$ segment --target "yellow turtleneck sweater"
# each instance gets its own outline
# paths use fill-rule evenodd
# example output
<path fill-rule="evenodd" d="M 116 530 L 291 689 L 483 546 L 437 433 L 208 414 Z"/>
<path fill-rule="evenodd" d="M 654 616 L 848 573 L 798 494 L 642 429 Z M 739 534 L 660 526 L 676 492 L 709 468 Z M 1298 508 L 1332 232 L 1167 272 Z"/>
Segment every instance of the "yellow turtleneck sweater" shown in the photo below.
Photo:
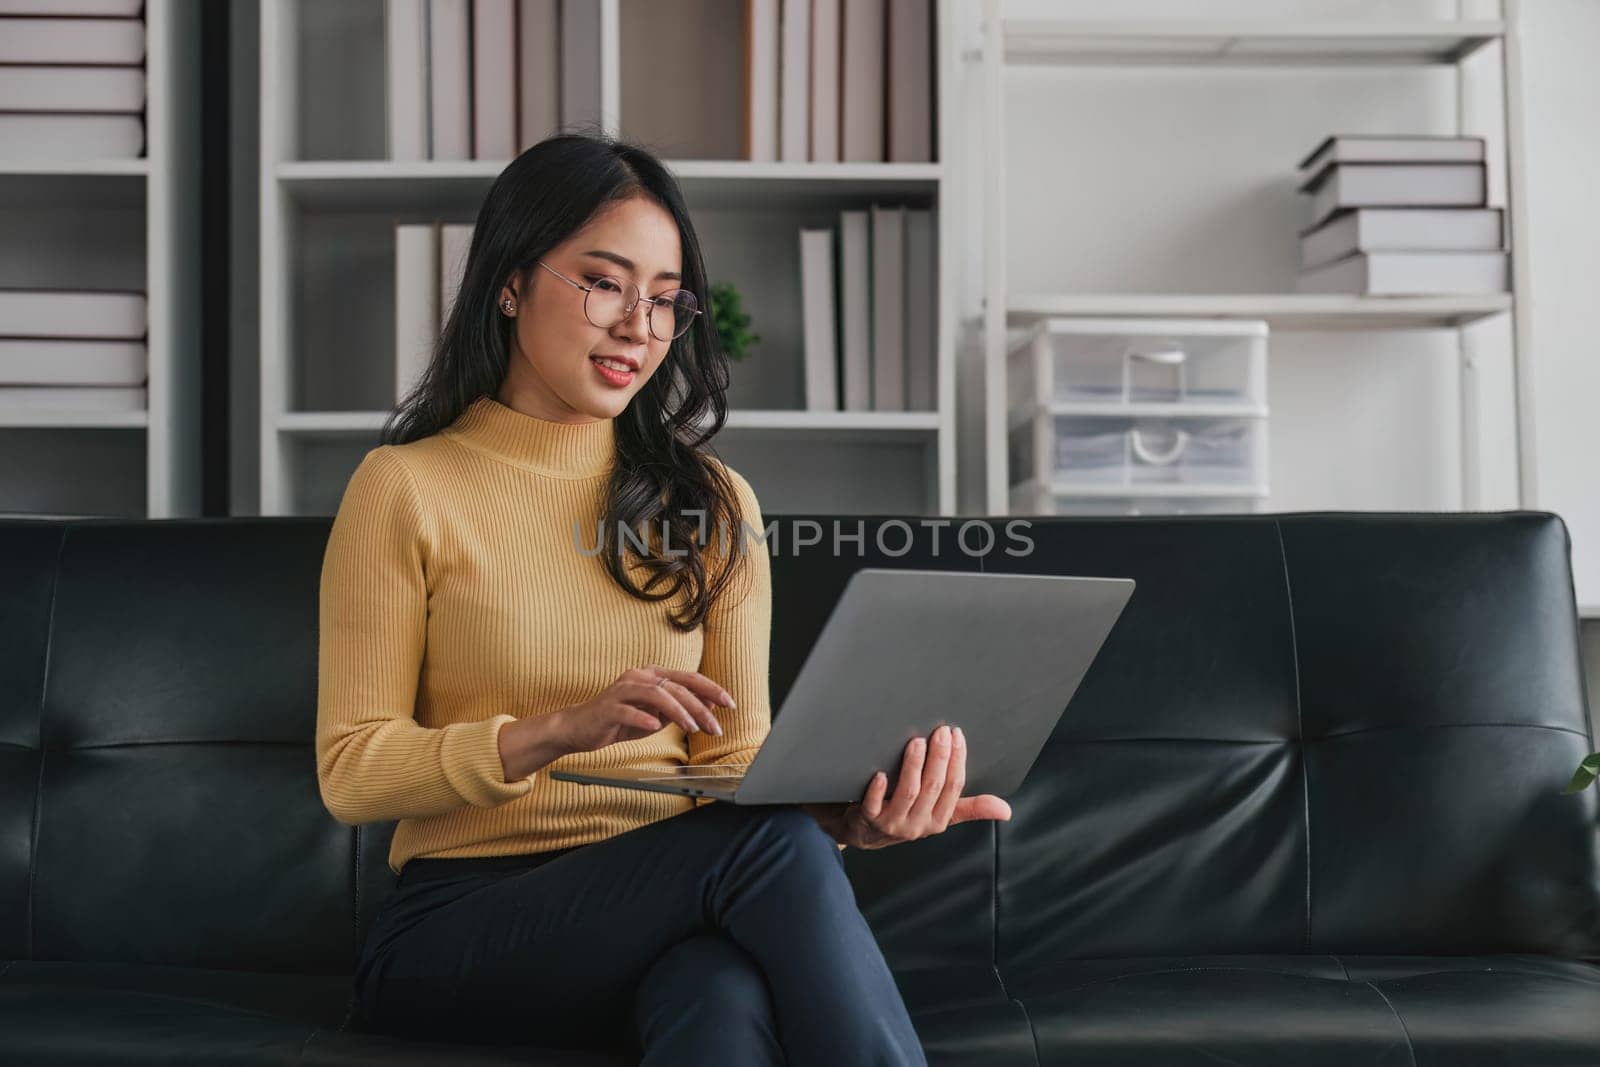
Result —
<path fill-rule="evenodd" d="M 347 486 L 327 544 L 321 578 L 316 758 L 321 795 L 332 815 L 345 824 L 398 820 L 388 861 L 396 874 L 411 857 L 470 857 L 538 852 L 594 842 L 695 808 L 695 797 L 556 781 L 546 771 L 674 763 L 748 764 L 770 729 L 768 670 L 771 611 L 770 560 L 763 544 L 747 542 L 744 577 L 735 577 L 700 629 L 682 634 L 665 620 L 679 599 L 649 604 L 619 589 L 593 550 L 615 443 L 612 419 L 565 425 L 531 416 L 481 396 L 442 432 L 407 444 L 380 446 L 366 453 Z M 506 782 L 497 739 L 502 725 L 590 700 L 630 668 L 651 665 L 699 671 L 733 695 L 736 709 L 713 708 L 724 734 L 686 733 L 674 723 L 647 737 L 565 757 L 524 778 Z M 757 499 L 744 478 L 728 468 L 744 519 L 754 531 L 764 528 Z"/>

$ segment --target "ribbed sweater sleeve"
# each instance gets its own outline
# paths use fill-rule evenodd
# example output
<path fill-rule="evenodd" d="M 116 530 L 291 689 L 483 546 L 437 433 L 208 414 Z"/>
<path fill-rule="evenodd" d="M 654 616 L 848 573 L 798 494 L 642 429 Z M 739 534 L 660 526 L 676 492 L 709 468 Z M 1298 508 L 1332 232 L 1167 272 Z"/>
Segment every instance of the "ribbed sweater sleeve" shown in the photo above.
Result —
<path fill-rule="evenodd" d="M 768 675 L 771 632 L 771 584 L 769 551 L 761 539 L 764 525 L 759 503 L 747 480 L 730 468 L 725 468 L 737 491 L 739 514 L 753 533 L 731 527 L 728 531 L 729 557 L 721 558 L 721 531 L 708 531 L 711 547 L 718 552 L 718 565 L 740 569 L 709 611 L 703 625 L 703 648 L 699 672 L 724 687 L 734 699 L 735 709 L 714 708 L 724 732 L 720 737 L 701 730 L 686 736 L 690 763 L 750 764 L 772 726 Z"/>
<path fill-rule="evenodd" d="M 317 771 L 323 803 L 340 823 L 350 824 L 441 815 L 469 806 L 489 808 L 529 793 L 533 776 L 506 782 L 498 746 L 499 729 L 516 718 L 508 713 L 437 728 L 422 727 L 414 717 L 419 675 L 424 658 L 428 604 L 427 564 L 434 533 L 415 483 L 393 446 L 381 446 L 367 453 L 350 479 L 327 541 L 320 581 L 318 691 L 316 742 Z"/>

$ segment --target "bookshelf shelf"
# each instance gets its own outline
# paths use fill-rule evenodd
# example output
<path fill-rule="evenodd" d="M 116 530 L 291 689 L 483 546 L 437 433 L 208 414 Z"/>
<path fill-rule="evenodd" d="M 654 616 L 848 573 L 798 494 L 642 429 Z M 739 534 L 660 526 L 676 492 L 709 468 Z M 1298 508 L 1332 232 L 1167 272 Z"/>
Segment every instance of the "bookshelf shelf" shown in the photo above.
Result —
<path fill-rule="evenodd" d="M 0 411 L 0 428 L 35 429 L 57 428 L 70 429 L 142 429 L 149 425 L 148 411 L 114 412 L 30 411 Z"/>
<path fill-rule="evenodd" d="M 1034 318 L 1061 316 L 1236 318 L 1266 320 L 1272 330 L 1423 329 L 1459 328 L 1512 309 L 1512 296 L 1508 293 L 1471 294 L 1459 296 L 1376 297 L 1333 294 L 1184 295 L 1016 293 L 1008 307 L 1008 318 L 1013 325 L 1024 325 Z"/>
<path fill-rule="evenodd" d="M 1042 484 L 1045 493 L 1078 497 L 1107 498 L 1265 498 L 1269 489 L 1263 485 L 1215 485 L 1170 483 L 1112 484 L 1053 481 Z M 1040 483 L 1029 478 L 1011 488 L 1014 493 L 1031 493 L 1042 487 Z"/>
<path fill-rule="evenodd" d="M 1458 63 L 1505 34 L 1502 20 L 1328 22 L 1172 20 L 1005 20 L 1003 31 L 1006 62 L 1095 65 L 1146 62 L 1221 65 L 1422 65 Z"/>
<path fill-rule="evenodd" d="M 956 199 L 952 171 L 943 163 L 788 163 L 692 157 L 703 150 L 691 139 L 665 157 L 693 215 L 712 283 L 735 282 L 760 338 L 752 359 L 732 365 L 728 419 L 712 447 L 753 483 L 767 512 L 887 508 L 897 513 L 954 514 L 956 506 L 955 388 Z M 472 222 L 488 189 L 510 160 L 396 162 L 383 158 L 385 41 L 382 0 L 326 6 L 315 0 L 277 0 L 261 4 L 261 303 L 260 514 L 332 514 L 354 466 L 377 441 L 393 394 L 393 224 L 404 221 Z M 934 411 L 797 411 L 805 403 L 799 230 L 837 224 L 839 212 L 879 203 L 932 210 L 938 259 Z M 644 42 L 638 5 L 600 0 L 597 67 L 603 128 L 647 146 L 672 142 L 671 130 L 650 127 L 650 110 L 621 106 L 648 97 L 649 84 L 623 83 L 618 54 Z M 955 158 L 956 111 L 938 103 L 960 69 L 952 33 L 956 0 L 934 0 L 934 159 Z M 744 47 L 735 33 L 716 47 Z"/>
<path fill-rule="evenodd" d="M 794 164 L 704 160 L 700 161 L 668 161 L 691 207 L 738 208 L 768 207 L 788 209 L 825 199 L 856 201 L 877 197 L 935 197 L 944 172 L 940 164 Z M 298 204 L 321 210 L 402 210 L 434 195 L 450 201 L 481 198 L 507 162 L 477 160 L 414 162 L 374 161 L 320 161 L 279 163 L 275 175 Z"/>
<path fill-rule="evenodd" d="M 144 177 L 150 173 L 149 159 L 144 158 L 132 159 L 86 160 L 11 160 L 0 163 L 0 176 L 11 175 L 88 176 L 117 176 Z"/>
<path fill-rule="evenodd" d="M 1264 404 L 1195 403 L 1139 403 L 1047 402 L 1013 409 L 1008 418 L 1008 428 L 1015 428 L 1043 414 L 1059 417 L 1122 419 L 1136 418 L 1171 419 L 1194 418 L 1268 418 L 1270 409 Z"/>

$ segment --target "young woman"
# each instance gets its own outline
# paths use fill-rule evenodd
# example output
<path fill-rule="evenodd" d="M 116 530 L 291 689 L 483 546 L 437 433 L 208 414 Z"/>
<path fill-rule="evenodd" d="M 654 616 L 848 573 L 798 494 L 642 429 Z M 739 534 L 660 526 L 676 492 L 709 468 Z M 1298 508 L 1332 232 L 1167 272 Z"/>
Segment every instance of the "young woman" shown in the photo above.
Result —
<path fill-rule="evenodd" d="M 388 860 L 400 883 L 368 933 L 356 980 L 368 1027 L 424 1038 L 627 1049 L 647 1063 L 924 1064 L 924 1055 L 894 980 L 856 904 L 838 849 L 875 848 L 927 836 L 965 819 L 1010 817 L 999 797 L 963 797 L 966 739 L 946 728 L 909 743 L 895 794 L 878 774 L 855 805 L 741 806 L 551 780 L 546 768 L 748 762 L 769 730 L 770 558 L 742 532 L 764 528 L 751 486 L 707 448 L 726 417 L 727 364 L 706 312 L 707 281 L 699 247 L 676 181 L 648 151 L 606 138 L 565 134 L 531 147 L 498 176 L 479 212 L 460 287 L 426 371 L 350 478 L 327 544 L 321 580 L 317 766 L 323 802 L 340 822 L 397 821 Z"/>

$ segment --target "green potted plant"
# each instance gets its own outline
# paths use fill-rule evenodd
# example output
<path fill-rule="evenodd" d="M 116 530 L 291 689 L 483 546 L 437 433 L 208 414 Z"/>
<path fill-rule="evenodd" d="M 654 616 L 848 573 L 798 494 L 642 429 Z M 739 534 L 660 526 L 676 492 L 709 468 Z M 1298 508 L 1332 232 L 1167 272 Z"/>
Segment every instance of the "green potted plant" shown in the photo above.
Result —
<path fill-rule="evenodd" d="M 733 284 L 728 282 L 717 282 L 710 287 L 710 300 L 713 323 L 725 352 L 730 360 L 741 361 L 749 355 L 753 345 L 760 340 L 760 335 L 750 331 L 750 316 L 743 311 L 741 296 Z"/>

